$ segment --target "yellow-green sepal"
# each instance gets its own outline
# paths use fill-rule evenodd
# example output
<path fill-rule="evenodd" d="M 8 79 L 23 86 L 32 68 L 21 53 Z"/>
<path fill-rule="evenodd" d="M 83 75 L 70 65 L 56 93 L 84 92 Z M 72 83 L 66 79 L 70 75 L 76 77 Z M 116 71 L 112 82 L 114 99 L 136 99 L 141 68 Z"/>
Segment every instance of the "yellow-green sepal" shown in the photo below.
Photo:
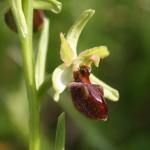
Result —
<path fill-rule="evenodd" d="M 61 42 L 60 53 L 60 55 L 61 59 L 67 67 L 71 65 L 73 61 L 73 59 L 77 56 L 75 56 L 73 51 L 71 47 L 65 38 L 62 32 L 60 35 Z"/>
<path fill-rule="evenodd" d="M 84 11 L 83 12 L 77 19 L 76 19 L 74 23 L 69 30 L 67 34 L 66 38 L 71 47 L 74 51 L 75 54 L 76 52 L 76 50 L 79 38 L 81 33 L 88 22 L 94 14 L 95 12 L 95 10 L 89 9 Z"/>

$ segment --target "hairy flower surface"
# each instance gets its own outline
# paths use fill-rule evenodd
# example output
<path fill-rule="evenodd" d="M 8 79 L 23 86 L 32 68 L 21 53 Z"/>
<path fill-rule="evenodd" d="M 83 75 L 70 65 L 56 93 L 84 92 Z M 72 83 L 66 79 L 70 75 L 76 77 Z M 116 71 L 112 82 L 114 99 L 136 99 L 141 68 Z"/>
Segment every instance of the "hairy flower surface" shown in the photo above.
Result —
<path fill-rule="evenodd" d="M 93 119 L 97 119 L 106 120 L 108 115 L 107 105 L 105 100 L 104 98 L 103 87 L 99 86 L 101 85 L 91 84 L 89 77 L 90 75 L 90 71 L 89 67 L 85 66 L 80 66 L 78 70 L 74 72 L 74 82 L 70 82 L 69 86 L 71 93 L 72 98 L 74 105 L 76 108 L 78 110 L 86 116 Z"/>

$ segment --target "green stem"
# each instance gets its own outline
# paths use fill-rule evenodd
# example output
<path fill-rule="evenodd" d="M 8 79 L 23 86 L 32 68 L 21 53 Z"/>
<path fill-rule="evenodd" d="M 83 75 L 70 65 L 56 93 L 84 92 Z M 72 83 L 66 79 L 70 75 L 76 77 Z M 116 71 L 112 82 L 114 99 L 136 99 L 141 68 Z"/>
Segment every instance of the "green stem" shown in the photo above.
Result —
<path fill-rule="evenodd" d="M 33 20 L 33 0 L 10 0 L 10 5 L 12 9 L 15 20 L 18 27 L 20 41 L 21 41 L 22 50 L 22 54 L 23 64 L 24 74 L 27 92 L 28 97 L 29 109 L 29 149 L 32 150 L 40 150 L 40 130 L 39 132 L 40 127 L 40 123 L 39 106 L 40 108 L 39 101 L 37 95 L 37 93 L 35 81 L 34 56 L 32 39 L 32 35 L 33 29 L 32 30 Z M 23 7 L 23 11 L 22 9 Z"/>
<path fill-rule="evenodd" d="M 23 63 L 24 73 L 26 85 L 28 98 L 29 108 L 29 146 L 30 150 L 40 150 L 40 137 L 39 130 L 40 125 L 39 117 L 40 119 L 39 110 L 39 100 L 37 98 L 37 92 L 35 86 L 34 69 L 33 61 L 32 57 L 33 53 L 32 52 L 32 48 L 30 44 L 28 37 L 27 39 L 25 39 L 21 40 L 22 46 L 22 50 Z"/>
<path fill-rule="evenodd" d="M 33 28 L 32 30 L 33 20 L 33 0 L 24 0 L 23 7 L 27 25 L 28 32 L 27 37 L 21 40 L 22 46 L 22 52 L 23 60 L 24 72 L 27 90 L 29 107 L 29 149 L 32 150 L 40 150 L 40 124 L 39 105 L 39 101 L 37 97 L 37 93 L 35 81 L 35 73 L 34 60 L 34 56 L 32 40 L 32 36 Z"/>

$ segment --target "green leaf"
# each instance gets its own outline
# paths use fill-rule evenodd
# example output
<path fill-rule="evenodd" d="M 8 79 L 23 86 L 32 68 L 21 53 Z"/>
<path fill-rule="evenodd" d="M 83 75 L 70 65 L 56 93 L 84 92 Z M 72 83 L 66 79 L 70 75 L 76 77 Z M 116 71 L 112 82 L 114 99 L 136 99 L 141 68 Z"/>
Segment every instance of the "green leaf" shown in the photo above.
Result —
<path fill-rule="evenodd" d="M 48 10 L 52 11 L 52 12 L 57 14 L 61 12 L 62 8 L 62 3 L 56 0 L 34 0 L 34 3 L 33 4 L 35 9 L 39 9 Z"/>
<path fill-rule="evenodd" d="M 100 59 L 103 58 L 107 57 L 109 54 L 109 52 L 106 46 L 98 46 L 100 47 L 95 47 L 84 51 L 79 54 L 79 60 L 80 58 L 83 62 L 83 64 L 85 60 L 85 64 L 88 63 L 86 64 L 91 64 L 89 63 L 94 62 L 97 67 L 99 66 Z"/>
<path fill-rule="evenodd" d="M 37 90 L 42 83 L 43 83 L 45 76 L 45 69 L 46 59 L 48 46 L 49 32 L 49 20 L 45 18 L 44 19 L 44 24 L 42 30 L 40 39 L 39 44 L 37 56 L 36 60 L 35 71 L 36 89 L 37 87 Z"/>
<path fill-rule="evenodd" d="M 115 89 L 105 83 L 96 77 L 92 74 L 91 73 L 90 78 L 92 83 L 95 84 L 101 85 L 104 89 L 104 97 L 105 97 L 112 101 L 118 101 L 119 99 L 119 92 Z"/>
<path fill-rule="evenodd" d="M 95 12 L 95 10 L 89 9 L 90 10 L 85 10 L 81 15 L 75 22 L 70 29 L 67 35 L 67 40 L 71 47 L 74 51 L 74 55 L 77 55 L 76 49 L 79 37 L 82 31 L 87 23 L 94 14 Z"/>
<path fill-rule="evenodd" d="M 18 29 L 21 34 L 21 37 L 24 38 L 26 37 L 28 33 L 26 20 L 24 14 L 22 7 L 22 0 L 9 0 L 10 5 L 14 16 L 15 20 L 17 24 Z"/>
<path fill-rule="evenodd" d="M 63 62 L 64 62 L 66 66 L 70 66 L 71 65 L 73 60 L 75 57 L 73 51 L 68 43 L 65 38 L 62 32 L 60 35 L 61 42 L 60 55 Z"/>
<path fill-rule="evenodd" d="M 52 81 L 53 87 L 55 91 L 54 96 L 54 100 L 57 101 L 59 100 L 59 95 L 64 91 L 67 86 L 69 82 L 71 82 L 73 78 L 72 75 L 72 68 L 70 68 L 72 67 L 68 68 L 63 64 L 61 64 L 61 65 L 57 67 L 54 71 L 52 75 Z"/>
<path fill-rule="evenodd" d="M 65 113 L 63 113 L 59 116 L 58 120 L 56 132 L 55 145 L 55 150 L 64 150 L 65 148 Z"/>

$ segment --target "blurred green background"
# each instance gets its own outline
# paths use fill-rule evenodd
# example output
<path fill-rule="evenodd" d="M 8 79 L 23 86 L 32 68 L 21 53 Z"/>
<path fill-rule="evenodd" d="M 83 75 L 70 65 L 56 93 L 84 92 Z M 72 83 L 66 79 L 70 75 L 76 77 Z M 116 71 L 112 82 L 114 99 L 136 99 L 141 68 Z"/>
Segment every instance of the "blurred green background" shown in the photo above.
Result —
<path fill-rule="evenodd" d="M 46 12 L 47 17 L 49 17 L 51 22 L 48 57 L 47 58 L 47 72 L 51 73 L 57 65 L 61 63 L 59 56 L 59 47 L 60 43 L 59 38 L 59 32 L 67 32 L 67 31 L 73 22 L 80 14 L 83 10 L 91 8 L 96 10 L 96 13 L 84 30 L 80 38 L 78 46 L 78 51 L 100 45 L 107 45 L 110 51 L 110 56 L 102 61 L 101 60 L 100 68 L 94 68 L 93 71 L 98 77 L 107 83 L 118 89 L 120 93 L 120 101 L 116 103 L 110 102 L 108 100 L 109 114 L 109 118 L 107 122 L 89 120 L 78 113 L 72 105 L 71 100 L 67 94 L 63 94 L 60 103 L 56 103 L 51 100 L 50 96 L 46 95 L 43 99 L 41 111 L 41 119 L 42 123 L 41 128 L 43 135 L 43 146 L 42 150 L 53 150 L 52 146 L 54 141 L 57 118 L 62 111 L 66 112 L 66 150 L 146 150 L 150 149 L 150 99 L 149 97 L 150 83 L 150 0 L 83 0 L 79 1 L 75 0 L 63 0 L 63 9 L 60 15 L 53 14 L 50 12 Z M 2 13 L 0 13 L 0 66 L 1 70 L 0 75 L 0 150 L 27 150 L 27 129 L 28 111 L 22 71 L 21 67 L 20 52 L 18 37 L 8 29 L 4 22 L 4 17 Z M 35 36 L 36 40 L 38 36 L 36 32 Z"/>

